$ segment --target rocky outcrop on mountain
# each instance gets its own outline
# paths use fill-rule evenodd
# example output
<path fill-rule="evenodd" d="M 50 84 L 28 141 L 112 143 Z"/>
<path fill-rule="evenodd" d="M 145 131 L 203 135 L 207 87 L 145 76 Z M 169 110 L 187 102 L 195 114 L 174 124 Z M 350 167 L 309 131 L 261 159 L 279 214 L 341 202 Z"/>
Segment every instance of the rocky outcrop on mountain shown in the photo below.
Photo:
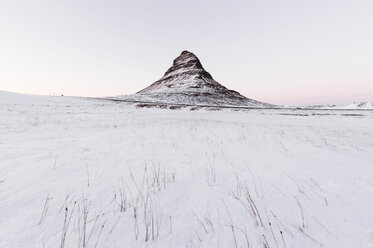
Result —
<path fill-rule="evenodd" d="M 214 80 L 212 76 L 205 70 L 196 55 L 188 51 L 183 51 L 180 56 L 175 59 L 172 66 L 167 70 L 163 77 L 149 86 L 133 95 L 125 97 L 128 99 L 151 102 L 186 104 L 190 105 L 237 106 L 264 107 L 272 107 L 273 105 L 256 101 L 248 98 L 235 91 L 228 89 Z"/>

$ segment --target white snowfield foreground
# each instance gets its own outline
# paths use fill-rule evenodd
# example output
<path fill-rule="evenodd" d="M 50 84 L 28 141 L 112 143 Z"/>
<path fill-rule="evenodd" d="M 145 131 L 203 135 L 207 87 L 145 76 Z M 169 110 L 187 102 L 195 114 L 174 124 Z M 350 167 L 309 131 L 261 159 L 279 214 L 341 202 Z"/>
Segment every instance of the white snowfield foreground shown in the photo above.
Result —
<path fill-rule="evenodd" d="M 126 103 L 67 97 L 30 96 L 0 92 L 0 247 L 236 247 L 286 248 L 295 247 L 373 247 L 373 111 L 261 110 L 234 111 L 227 109 L 219 111 L 180 109 L 139 108 Z"/>

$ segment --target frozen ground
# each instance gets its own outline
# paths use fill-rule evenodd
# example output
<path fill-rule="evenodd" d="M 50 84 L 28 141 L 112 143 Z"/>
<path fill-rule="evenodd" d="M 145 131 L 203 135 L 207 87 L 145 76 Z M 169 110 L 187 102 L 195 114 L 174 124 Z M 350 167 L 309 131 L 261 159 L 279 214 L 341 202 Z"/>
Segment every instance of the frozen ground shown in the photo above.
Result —
<path fill-rule="evenodd" d="M 0 92 L 0 247 L 272 247 L 373 247 L 373 111 L 261 110 L 233 111 L 228 109 L 217 111 L 207 110 L 140 108 L 124 103 L 81 98 L 33 96 Z"/>

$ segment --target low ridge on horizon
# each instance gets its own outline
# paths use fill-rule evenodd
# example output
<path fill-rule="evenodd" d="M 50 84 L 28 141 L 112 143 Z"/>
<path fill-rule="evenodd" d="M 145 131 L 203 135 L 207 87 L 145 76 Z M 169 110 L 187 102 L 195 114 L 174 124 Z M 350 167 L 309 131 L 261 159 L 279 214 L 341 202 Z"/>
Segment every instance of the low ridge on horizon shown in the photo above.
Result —
<path fill-rule="evenodd" d="M 274 107 L 275 105 L 261 102 L 245 97 L 238 92 L 227 88 L 214 80 L 210 73 L 205 70 L 197 56 L 191 52 L 184 50 L 173 62 L 173 64 L 166 72 L 163 77 L 149 86 L 132 95 L 124 96 L 125 99 L 131 100 L 162 103 L 169 103 L 195 105 L 232 106 L 261 107 Z"/>

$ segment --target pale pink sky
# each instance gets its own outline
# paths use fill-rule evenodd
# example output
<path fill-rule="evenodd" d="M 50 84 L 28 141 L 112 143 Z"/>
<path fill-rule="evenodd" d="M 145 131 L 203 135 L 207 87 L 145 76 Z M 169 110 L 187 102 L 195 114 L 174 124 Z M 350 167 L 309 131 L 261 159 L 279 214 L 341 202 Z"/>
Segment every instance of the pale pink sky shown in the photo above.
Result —
<path fill-rule="evenodd" d="M 134 93 L 160 78 L 182 50 L 192 51 L 199 57 L 204 67 L 218 82 L 251 98 L 277 104 L 347 104 L 354 101 L 373 101 L 373 1 L 369 0 L 259 1 L 198 1 L 194 0 L 182 1 L 161 0 L 155 1 L 87 1 L 53 1 L 47 0 L 23 1 L 3 1 L 0 6 L 0 90 L 37 94 L 57 94 L 87 96 L 104 96 Z"/>

